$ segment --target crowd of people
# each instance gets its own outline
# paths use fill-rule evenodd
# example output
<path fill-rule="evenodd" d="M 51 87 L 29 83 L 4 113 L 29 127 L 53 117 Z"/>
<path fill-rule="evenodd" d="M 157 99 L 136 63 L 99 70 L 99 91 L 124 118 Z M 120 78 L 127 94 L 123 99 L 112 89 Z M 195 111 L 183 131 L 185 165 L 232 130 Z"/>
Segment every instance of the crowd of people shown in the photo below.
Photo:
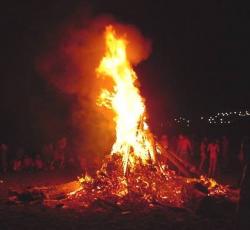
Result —
<path fill-rule="evenodd" d="M 180 134 L 172 138 L 168 138 L 167 135 L 161 135 L 160 142 L 163 147 L 168 149 L 175 153 L 180 159 L 184 161 L 192 164 L 198 169 L 200 173 L 205 174 L 210 177 L 215 177 L 218 171 L 225 170 L 229 167 L 230 159 L 232 162 L 230 151 L 230 143 L 229 138 L 225 135 L 219 138 L 210 138 L 204 137 L 197 140 L 197 138 L 190 138 L 188 135 Z M 238 162 L 241 166 L 243 162 L 242 144 L 237 151 L 236 155 L 238 156 Z"/>
<path fill-rule="evenodd" d="M 229 139 L 226 135 L 216 139 L 204 137 L 199 139 L 190 137 L 188 135 L 180 134 L 171 138 L 166 135 L 161 135 L 159 142 L 163 148 L 171 150 L 177 156 L 185 162 L 188 162 L 192 164 L 203 174 L 205 174 L 210 177 L 215 177 L 218 172 L 218 169 L 222 170 L 228 167 L 230 159 L 230 144 Z M 86 158 L 85 160 L 79 157 L 76 159 L 71 149 L 66 137 L 62 137 L 53 144 L 45 144 L 38 153 L 27 153 L 24 149 L 18 148 L 13 154 L 13 150 L 10 154 L 9 146 L 5 144 L 0 144 L 0 171 L 4 173 L 11 171 L 17 172 L 22 171 L 35 171 L 61 169 L 70 166 L 76 166 L 77 163 L 82 168 L 88 168 L 86 165 Z M 242 147 L 239 147 L 238 156 L 239 163 L 243 166 Z"/>
<path fill-rule="evenodd" d="M 48 170 L 61 169 L 66 167 L 75 166 L 76 161 L 73 155 L 70 150 L 67 138 L 62 136 L 56 143 L 52 144 L 45 144 L 39 153 L 32 153 L 26 152 L 23 148 L 19 148 L 12 154 L 13 150 L 10 155 L 10 150 L 8 145 L 4 144 L 0 144 L 0 170 L 2 173 L 6 173 L 9 171 L 17 172 L 24 171 L 35 171 Z"/>

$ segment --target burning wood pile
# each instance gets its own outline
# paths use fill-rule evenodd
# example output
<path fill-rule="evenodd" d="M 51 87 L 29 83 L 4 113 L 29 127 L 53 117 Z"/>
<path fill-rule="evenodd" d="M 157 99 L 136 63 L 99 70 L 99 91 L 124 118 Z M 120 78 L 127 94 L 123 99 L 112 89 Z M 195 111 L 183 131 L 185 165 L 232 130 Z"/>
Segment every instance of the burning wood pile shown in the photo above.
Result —
<path fill-rule="evenodd" d="M 63 201 L 64 204 L 69 207 L 74 207 L 80 205 L 86 208 L 91 208 L 96 202 L 100 202 L 110 207 L 122 210 L 126 210 L 159 207 L 178 207 L 183 208 L 188 206 L 190 201 L 195 197 L 200 199 L 206 196 L 226 196 L 230 193 L 227 187 L 217 184 L 214 180 L 203 177 L 199 179 L 190 179 L 176 175 L 175 171 L 170 170 L 163 165 L 155 164 L 141 164 L 131 171 L 127 171 L 125 176 L 122 169 L 122 158 L 119 156 L 110 156 L 106 158 L 101 169 L 97 171 L 96 176 L 93 178 L 87 175 L 78 179 L 80 184 L 78 189 L 69 193 Z"/>
<path fill-rule="evenodd" d="M 197 199 L 208 195 L 215 196 L 226 196 L 229 191 L 227 187 L 217 184 L 214 180 L 203 177 L 196 179 L 192 179 L 177 175 L 175 171 L 169 169 L 165 162 L 163 155 L 177 167 L 183 175 L 188 176 L 187 164 L 183 165 L 183 161 L 156 142 L 148 126 L 146 116 L 146 110 L 144 102 L 137 87 L 137 77 L 127 57 L 126 48 L 128 41 L 124 38 L 117 35 L 113 27 L 110 24 L 105 31 L 105 39 L 106 49 L 105 54 L 96 70 L 99 77 L 110 78 L 113 83 L 112 89 L 103 89 L 97 101 L 98 106 L 103 106 L 114 111 L 115 115 L 116 131 L 116 140 L 112 148 L 111 154 L 105 158 L 101 169 L 97 171 L 95 176 L 91 177 L 87 175 L 80 177 L 78 182 L 75 182 L 60 188 L 39 188 L 46 195 L 40 196 L 45 204 L 49 206 L 57 205 L 61 205 L 65 207 L 77 207 L 92 208 L 96 206 L 107 207 L 120 210 L 140 209 L 158 206 L 187 207 L 191 200 L 195 197 Z M 17 195 L 11 198 L 18 199 Z"/>

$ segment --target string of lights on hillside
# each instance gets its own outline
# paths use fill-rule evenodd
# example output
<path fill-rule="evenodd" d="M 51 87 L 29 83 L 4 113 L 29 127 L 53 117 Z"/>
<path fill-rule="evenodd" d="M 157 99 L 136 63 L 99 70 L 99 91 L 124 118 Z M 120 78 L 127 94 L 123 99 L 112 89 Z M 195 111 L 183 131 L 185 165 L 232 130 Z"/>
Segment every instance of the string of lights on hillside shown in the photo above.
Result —
<path fill-rule="evenodd" d="M 244 111 L 235 112 L 237 111 L 231 112 L 223 112 L 215 114 L 217 115 L 212 115 L 207 118 L 208 123 L 211 124 L 230 124 L 236 121 L 236 120 L 243 119 L 250 116 L 250 113 L 247 109 L 246 111 L 242 112 Z M 205 118 L 203 117 L 201 117 L 201 120 Z"/>
<path fill-rule="evenodd" d="M 180 125 L 189 127 L 190 125 L 190 120 L 180 116 L 179 118 L 175 118 L 174 121 Z"/>
<path fill-rule="evenodd" d="M 204 122 L 204 123 L 222 125 L 231 124 L 235 122 L 243 119 L 250 118 L 250 111 L 248 110 L 244 111 L 242 111 L 220 112 L 215 114 L 203 116 L 200 117 L 200 120 Z M 182 116 L 181 116 L 177 118 L 174 118 L 174 122 L 182 126 L 190 127 L 191 121 L 191 120 Z"/>

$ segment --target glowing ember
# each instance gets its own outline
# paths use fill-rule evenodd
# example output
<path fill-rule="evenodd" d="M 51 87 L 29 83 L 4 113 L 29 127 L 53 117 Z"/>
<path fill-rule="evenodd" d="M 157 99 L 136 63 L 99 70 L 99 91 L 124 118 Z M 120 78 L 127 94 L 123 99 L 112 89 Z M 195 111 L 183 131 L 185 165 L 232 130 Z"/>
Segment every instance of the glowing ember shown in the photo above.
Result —
<path fill-rule="evenodd" d="M 220 196 L 225 196 L 227 194 L 228 190 L 228 186 L 223 186 L 219 184 L 212 178 L 206 178 L 205 176 L 201 176 L 200 178 L 200 182 L 207 187 L 208 187 L 209 193 L 209 195 Z"/>
<path fill-rule="evenodd" d="M 103 76 L 112 78 L 115 84 L 113 91 L 103 90 L 98 101 L 100 105 L 102 105 L 114 110 L 116 114 L 115 123 L 116 121 L 116 140 L 112 149 L 112 154 L 118 154 L 122 155 L 124 173 L 126 173 L 128 165 L 132 168 L 134 168 L 139 159 L 144 165 L 149 160 L 155 161 L 154 150 L 150 136 L 150 132 L 146 123 L 145 108 L 144 101 L 140 94 L 139 90 L 135 85 L 137 77 L 130 64 L 127 57 L 126 48 L 127 40 L 117 36 L 113 26 L 107 26 L 105 35 L 106 45 L 106 52 L 96 72 Z"/>
<path fill-rule="evenodd" d="M 208 189 L 208 195 L 211 196 L 226 196 L 228 192 L 228 186 L 224 186 L 216 182 L 213 178 L 209 178 L 205 176 L 201 175 L 199 179 L 195 178 L 189 178 L 187 179 L 187 183 L 192 183 L 197 182 L 195 183 L 200 183 Z"/>

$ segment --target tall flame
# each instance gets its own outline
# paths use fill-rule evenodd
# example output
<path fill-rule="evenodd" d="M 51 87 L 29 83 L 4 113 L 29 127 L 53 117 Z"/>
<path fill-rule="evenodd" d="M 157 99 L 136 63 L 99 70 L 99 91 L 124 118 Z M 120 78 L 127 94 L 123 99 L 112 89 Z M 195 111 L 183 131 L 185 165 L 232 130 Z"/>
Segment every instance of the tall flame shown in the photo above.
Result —
<path fill-rule="evenodd" d="M 146 164 L 148 160 L 155 161 L 153 139 L 147 125 L 146 120 L 145 107 L 144 100 L 141 96 L 139 90 L 136 86 L 137 76 L 128 59 L 126 50 L 127 42 L 125 38 L 118 37 L 113 27 L 110 25 L 106 27 L 105 36 L 106 51 L 105 54 L 96 70 L 99 75 L 112 78 L 114 82 L 114 86 L 112 91 L 108 91 L 107 89 L 103 89 L 98 101 L 98 104 L 114 110 L 116 115 L 115 119 L 116 125 L 116 140 L 112 148 L 112 154 L 119 154 L 122 156 L 124 173 L 126 173 L 128 165 L 132 168 L 134 168 L 138 162 Z"/>

